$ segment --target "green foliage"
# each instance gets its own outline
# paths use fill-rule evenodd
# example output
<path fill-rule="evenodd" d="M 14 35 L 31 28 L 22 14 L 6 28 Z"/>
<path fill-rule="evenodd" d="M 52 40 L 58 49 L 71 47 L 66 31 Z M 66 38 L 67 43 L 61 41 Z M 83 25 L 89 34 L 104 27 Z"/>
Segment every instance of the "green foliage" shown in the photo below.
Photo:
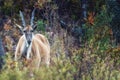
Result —
<path fill-rule="evenodd" d="M 37 25 L 37 31 L 41 31 L 45 32 L 45 26 L 43 20 L 38 20 Z"/>
<path fill-rule="evenodd" d="M 111 16 L 108 15 L 106 8 L 106 6 L 103 6 L 102 8 L 102 12 L 101 10 L 100 13 L 96 15 L 94 25 L 90 26 L 92 25 L 86 24 L 85 26 L 87 30 L 86 33 L 87 40 L 88 44 L 90 47 L 90 48 L 94 48 L 96 51 L 97 49 L 96 54 L 99 54 L 101 56 L 105 55 L 103 56 L 107 55 L 103 53 L 105 51 L 110 48 L 111 44 L 110 46 L 110 35 L 109 31 L 110 29 L 109 24 L 111 20 Z"/>
<path fill-rule="evenodd" d="M 120 72 L 112 65 L 114 65 L 114 61 L 108 57 L 107 57 L 104 59 L 100 57 L 93 52 L 92 54 L 89 50 L 90 49 L 84 48 L 79 49 L 81 50 L 74 50 L 73 54 L 74 54 L 71 58 L 71 59 L 66 57 L 64 52 L 62 55 L 58 57 L 51 57 L 51 64 L 49 68 L 44 65 L 41 65 L 39 70 L 37 70 L 33 71 L 34 76 L 30 76 L 30 69 L 25 68 L 21 69 L 20 70 L 20 66 L 12 67 L 7 68 L 7 67 L 1 71 L 0 76 L 0 80 L 76 80 L 74 79 L 81 80 L 79 79 L 86 80 L 92 80 L 90 79 L 97 80 L 101 80 L 101 79 L 105 80 L 109 79 L 110 80 L 119 80 L 120 78 Z M 9 56 L 7 59 L 8 61 L 12 61 Z M 6 66 L 11 66 L 7 64 Z M 82 56 L 83 54 L 83 58 Z"/>
<path fill-rule="evenodd" d="M 102 26 L 107 25 L 111 22 L 112 18 L 109 14 L 108 15 L 107 9 L 105 5 L 104 6 L 103 4 L 102 9 L 98 15 L 96 17 L 95 21 L 96 27 L 98 27 Z"/>
<path fill-rule="evenodd" d="M 12 9 L 13 4 L 13 0 L 5 0 L 4 2 L 4 6 L 0 7 L 0 10 L 5 12 L 3 13 L 5 14 L 10 14 L 10 13 Z"/>

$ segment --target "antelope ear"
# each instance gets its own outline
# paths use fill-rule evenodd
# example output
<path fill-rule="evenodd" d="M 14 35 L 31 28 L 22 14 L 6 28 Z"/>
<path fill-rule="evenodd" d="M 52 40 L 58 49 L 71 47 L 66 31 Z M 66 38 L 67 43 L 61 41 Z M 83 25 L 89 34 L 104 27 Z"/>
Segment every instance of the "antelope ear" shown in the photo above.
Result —
<path fill-rule="evenodd" d="M 36 23 L 33 27 L 33 30 L 36 30 L 37 26 L 37 25 Z"/>
<path fill-rule="evenodd" d="M 22 29 L 22 26 L 21 26 L 17 24 L 14 24 L 20 29 Z"/>
<path fill-rule="evenodd" d="M 23 27 L 17 24 L 14 25 L 17 26 L 20 30 L 23 35 Z"/>

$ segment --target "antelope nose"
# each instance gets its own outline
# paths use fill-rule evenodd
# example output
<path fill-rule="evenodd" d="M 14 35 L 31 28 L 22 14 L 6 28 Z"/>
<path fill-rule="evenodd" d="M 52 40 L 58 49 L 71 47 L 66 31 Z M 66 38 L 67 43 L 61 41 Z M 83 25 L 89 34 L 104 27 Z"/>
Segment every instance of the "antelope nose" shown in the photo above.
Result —
<path fill-rule="evenodd" d="M 32 41 L 28 41 L 29 46 L 31 42 Z"/>

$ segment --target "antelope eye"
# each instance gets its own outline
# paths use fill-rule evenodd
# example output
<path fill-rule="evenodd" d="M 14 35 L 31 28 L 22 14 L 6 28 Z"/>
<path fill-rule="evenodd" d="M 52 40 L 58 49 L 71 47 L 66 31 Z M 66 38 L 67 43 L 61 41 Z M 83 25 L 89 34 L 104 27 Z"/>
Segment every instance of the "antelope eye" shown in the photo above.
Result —
<path fill-rule="evenodd" d="M 24 30 L 23 32 L 25 33 L 27 31 Z"/>
<path fill-rule="evenodd" d="M 29 31 L 32 32 L 33 32 L 33 30 Z"/>

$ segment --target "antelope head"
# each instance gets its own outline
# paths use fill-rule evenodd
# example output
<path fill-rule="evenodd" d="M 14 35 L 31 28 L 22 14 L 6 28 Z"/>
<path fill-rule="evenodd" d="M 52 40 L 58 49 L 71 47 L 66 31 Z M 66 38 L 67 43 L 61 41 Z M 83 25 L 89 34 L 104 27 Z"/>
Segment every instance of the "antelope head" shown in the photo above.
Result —
<path fill-rule="evenodd" d="M 34 18 L 35 8 L 32 12 L 30 23 L 30 25 L 26 25 L 24 17 L 22 12 L 20 10 L 20 15 L 22 22 L 22 28 L 20 25 L 16 24 L 22 31 L 25 38 L 26 39 L 27 47 L 31 44 L 32 39 L 34 35 L 33 33 L 35 30 L 37 26 L 36 24 L 35 26 L 33 22 Z"/>

